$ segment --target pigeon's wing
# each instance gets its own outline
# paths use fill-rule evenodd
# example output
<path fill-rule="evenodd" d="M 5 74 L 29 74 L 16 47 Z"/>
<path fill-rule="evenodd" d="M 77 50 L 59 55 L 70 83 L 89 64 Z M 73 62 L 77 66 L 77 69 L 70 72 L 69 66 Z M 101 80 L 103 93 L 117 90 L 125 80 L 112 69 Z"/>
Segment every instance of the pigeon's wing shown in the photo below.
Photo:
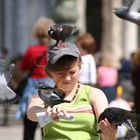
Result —
<path fill-rule="evenodd" d="M 7 87 L 2 91 L 0 91 L 0 103 L 3 104 L 13 103 L 16 102 L 18 98 L 17 97 L 15 92 L 8 87 Z"/>
<path fill-rule="evenodd" d="M 0 59 L 0 74 L 3 74 L 4 72 L 5 60 L 4 59 Z"/>
<path fill-rule="evenodd" d="M 7 85 L 7 83 L 6 79 L 4 75 L 4 73 L 2 74 L 0 74 L 0 103 L 10 103 L 14 101 L 15 99 L 16 97 L 17 99 L 15 92 L 10 89 Z"/>
<path fill-rule="evenodd" d="M 12 74 L 15 68 L 15 64 L 13 63 L 9 65 L 6 65 L 6 63 L 4 59 L 0 59 L 0 74 L 4 74 L 6 79 L 7 83 L 9 83 L 12 77 Z"/>
<path fill-rule="evenodd" d="M 54 94 L 52 89 L 46 89 L 48 90 L 41 89 L 43 90 L 39 89 L 38 92 L 39 96 L 44 102 L 48 102 L 48 101 L 52 100 L 56 101 L 54 100 L 61 100 L 61 98 L 55 94 Z"/>
<path fill-rule="evenodd" d="M 3 74 L 2 74 L 1 72 L 0 77 L 0 93 L 2 89 L 6 87 L 7 87 L 7 83 L 6 79 L 3 72 Z"/>
<path fill-rule="evenodd" d="M 135 0 L 129 0 L 128 10 L 131 9 L 132 6 Z"/>
<path fill-rule="evenodd" d="M 15 64 L 13 63 L 11 64 L 10 64 L 6 70 L 7 71 L 4 71 L 5 76 L 7 83 L 8 84 L 9 84 L 12 78 L 12 75 L 15 68 Z"/>
<path fill-rule="evenodd" d="M 70 36 L 71 35 L 78 31 L 78 30 L 76 26 L 66 25 L 65 24 L 62 26 L 62 28 L 66 28 L 66 32 L 69 32 Z"/>

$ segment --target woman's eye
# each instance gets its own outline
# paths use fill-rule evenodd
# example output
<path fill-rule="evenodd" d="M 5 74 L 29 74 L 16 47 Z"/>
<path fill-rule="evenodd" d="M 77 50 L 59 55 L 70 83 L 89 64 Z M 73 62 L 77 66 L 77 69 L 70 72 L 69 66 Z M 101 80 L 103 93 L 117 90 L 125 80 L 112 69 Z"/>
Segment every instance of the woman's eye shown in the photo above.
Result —
<path fill-rule="evenodd" d="M 72 74 L 76 73 L 76 71 L 71 71 L 70 74 Z"/>

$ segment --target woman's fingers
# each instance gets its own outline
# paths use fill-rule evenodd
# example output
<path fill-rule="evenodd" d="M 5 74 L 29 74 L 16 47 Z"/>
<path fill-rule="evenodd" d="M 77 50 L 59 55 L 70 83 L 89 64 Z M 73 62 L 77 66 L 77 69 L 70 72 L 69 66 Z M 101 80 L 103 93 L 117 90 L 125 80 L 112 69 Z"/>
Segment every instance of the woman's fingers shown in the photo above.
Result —
<path fill-rule="evenodd" d="M 109 121 L 105 118 L 104 120 L 100 121 L 99 126 L 104 137 L 106 138 L 113 137 L 111 138 L 115 139 L 117 130 L 117 127 L 109 123 Z"/>
<path fill-rule="evenodd" d="M 52 107 L 51 109 L 50 105 L 47 109 L 47 114 L 54 120 L 58 120 L 60 116 L 64 116 L 63 115 L 65 116 L 66 115 L 66 111 L 63 110 L 57 106 Z"/>

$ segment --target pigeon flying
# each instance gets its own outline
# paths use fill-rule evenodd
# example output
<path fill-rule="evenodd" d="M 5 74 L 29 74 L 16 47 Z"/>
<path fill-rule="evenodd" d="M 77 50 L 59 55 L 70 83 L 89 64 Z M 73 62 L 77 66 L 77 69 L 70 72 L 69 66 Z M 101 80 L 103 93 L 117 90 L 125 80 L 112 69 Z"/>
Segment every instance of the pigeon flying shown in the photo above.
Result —
<path fill-rule="evenodd" d="M 5 60 L 4 59 L 0 59 L 0 103 L 3 104 L 12 103 L 17 100 L 16 94 L 13 90 L 8 87 L 7 80 L 8 82 L 11 78 L 11 77 L 6 76 L 8 77 L 8 80 L 6 79 L 5 72 L 5 67 L 4 69 L 5 64 Z M 11 76 L 10 72 L 9 75 L 10 76 Z M 12 64 L 11 69 L 13 66 Z"/>
<path fill-rule="evenodd" d="M 140 1 L 136 2 L 138 3 L 134 2 L 137 0 L 132 0 L 128 1 L 130 2 L 128 6 L 124 6 L 119 8 L 114 8 L 113 11 L 116 15 L 117 17 L 118 15 L 118 17 L 131 22 L 136 24 L 140 26 L 140 13 L 138 11 L 140 8 Z"/>

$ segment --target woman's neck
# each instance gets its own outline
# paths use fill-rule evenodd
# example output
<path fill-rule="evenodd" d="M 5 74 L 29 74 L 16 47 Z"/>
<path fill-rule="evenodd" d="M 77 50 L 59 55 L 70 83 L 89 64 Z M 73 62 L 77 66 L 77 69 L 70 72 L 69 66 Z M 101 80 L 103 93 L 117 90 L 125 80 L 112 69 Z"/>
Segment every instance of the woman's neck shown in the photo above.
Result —
<path fill-rule="evenodd" d="M 80 85 L 80 84 L 81 83 L 77 82 L 74 87 L 71 91 L 66 93 L 65 99 L 67 100 L 71 100 L 70 101 L 74 100 L 74 99 L 79 91 Z"/>

